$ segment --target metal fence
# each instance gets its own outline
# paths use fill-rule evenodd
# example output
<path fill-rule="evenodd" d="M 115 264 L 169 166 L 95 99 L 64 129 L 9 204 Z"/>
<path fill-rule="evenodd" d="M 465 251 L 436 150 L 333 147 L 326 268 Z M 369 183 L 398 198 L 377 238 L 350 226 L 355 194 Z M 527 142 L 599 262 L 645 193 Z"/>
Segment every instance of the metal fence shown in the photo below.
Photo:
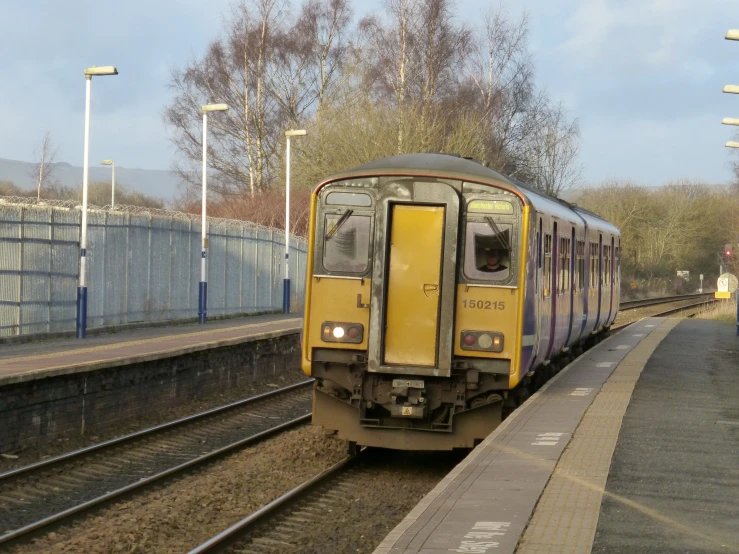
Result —
<path fill-rule="evenodd" d="M 87 280 L 88 288 L 88 328 L 138 322 L 151 322 L 197 316 L 200 251 L 200 217 L 178 212 L 122 206 L 112 209 L 89 206 L 88 216 Z M 34 199 L 0 197 L 0 337 L 75 330 L 76 292 L 79 279 L 79 245 L 81 225 L 81 208 L 74 202 L 38 202 Z M 284 232 L 240 221 L 208 218 L 209 236 L 208 271 L 208 316 L 281 309 L 284 268 Z M 305 239 L 291 237 L 291 304 L 296 310 L 302 307 L 306 258 Z"/>

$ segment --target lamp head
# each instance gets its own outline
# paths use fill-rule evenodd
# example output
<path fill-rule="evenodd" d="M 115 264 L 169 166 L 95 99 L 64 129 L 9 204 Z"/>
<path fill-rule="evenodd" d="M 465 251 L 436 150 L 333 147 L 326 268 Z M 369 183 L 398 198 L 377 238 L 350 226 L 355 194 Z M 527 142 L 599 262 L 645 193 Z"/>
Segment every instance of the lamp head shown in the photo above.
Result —
<path fill-rule="evenodd" d="M 289 130 L 285 132 L 286 137 L 304 136 L 308 134 L 306 130 Z"/>
<path fill-rule="evenodd" d="M 204 113 L 218 111 L 226 111 L 230 108 L 225 104 L 209 104 L 202 106 L 202 112 Z"/>
<path fill-rule="evenodd" d="M 111 160 L 104 160 L 99 163 L 102 165 L 112 165 L 115 163 Z"/>
<path fill-rule="evenodd" d="M 118 75 L 118 70 L 113 66 L 92 66 L 94 67 L 84 69 L 84 75 L 87 77 L 95 76 Z"/>

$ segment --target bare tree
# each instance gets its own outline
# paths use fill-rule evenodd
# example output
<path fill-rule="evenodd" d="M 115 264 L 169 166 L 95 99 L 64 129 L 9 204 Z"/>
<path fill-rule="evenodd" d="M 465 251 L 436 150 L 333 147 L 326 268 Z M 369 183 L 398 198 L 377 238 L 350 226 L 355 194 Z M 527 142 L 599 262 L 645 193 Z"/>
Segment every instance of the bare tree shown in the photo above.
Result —
<path fill-rule="evenodd" d="M 58 153 L 59 147 L 53 143 L 50 131 L 46 131 L 41 140 L 34 149 L 33 165 L 28 175 L 36 181 L 37 187 L 37 200 L 40 200 L 41 193 L 42 189 L 54 188 L 55 184 L 53 175 L 56 165 L 56 160 Z"/>
<path fill-rule="evenodd" d="M 578 160 L 580 132 L 577 119 L 569 120 L 567 114 L 562 105 L 558 104 L 543 111 L 538 118 L 536 130 L 532 133 L 526 145 L 525 162 L 528 174 L 532 177 L 532 184 L 547 194 L 558 196 L 564 190 L 573 186 L 581 178 L 582 167 Z"/>
<path fill-rule="evenodd" d="M 269 89 L 269 84 L 274 82 L 276 47 L 274 37 L 280 36 L 286 9 L 285 0 L 250 0 L 234 7 L 223 38 L 213 42 L 202 60 L 192 62 L 183 70 L 174 70 L 170 86 L 175 91 L 175 98 L 164 114 L 165 123 L 173 130 L 172 142 L 183 156 L 186 165 L 175 165 L 174 170 L 187 182 L 199 187 L 196 168 L 202 154 L 201 121 L 200 106 L 208 102 L 226 102 L 232 109 L 209 120 L 209 163 L 217 172 L 213 180 L 214 192 L 229 195 L 246 191 L 253 195 L 269 183 L 275 169 L 277 148 L 279 144 L 279 122 L 284 116 L 285 97 L 282 103 Z"/>

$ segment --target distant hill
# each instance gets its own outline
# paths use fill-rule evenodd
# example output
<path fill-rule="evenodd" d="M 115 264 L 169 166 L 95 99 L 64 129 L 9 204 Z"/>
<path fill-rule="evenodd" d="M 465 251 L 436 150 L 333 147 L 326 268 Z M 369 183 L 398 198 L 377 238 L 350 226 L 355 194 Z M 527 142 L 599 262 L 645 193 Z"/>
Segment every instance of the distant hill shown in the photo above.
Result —
<path fill-rule="evenodd" d="M 179 177 L 170 171 L 163 170 L 132 169 L 116 165 L 116 183 L 124 184 L 132 190 L 162 199 L 168 202 L 174 198 L 177 191 L 177 186 L 180 181 Z M 26 162 L 0 158 L 0 181 L 11 181 L 17 186 L 24 189 L 35 189 L 36 182 L 29 174 L 34 164 Z M 72 187 L 81 186 L 83 172 L 81 167 L 77 167 L 65 162 L 58 162 L 53 175 L 62 185 Z M 89 176 L 90 182 L 101 181 L 109 181 L 111 177 L 111 168 L 106 166 L 91 165 Z"/>

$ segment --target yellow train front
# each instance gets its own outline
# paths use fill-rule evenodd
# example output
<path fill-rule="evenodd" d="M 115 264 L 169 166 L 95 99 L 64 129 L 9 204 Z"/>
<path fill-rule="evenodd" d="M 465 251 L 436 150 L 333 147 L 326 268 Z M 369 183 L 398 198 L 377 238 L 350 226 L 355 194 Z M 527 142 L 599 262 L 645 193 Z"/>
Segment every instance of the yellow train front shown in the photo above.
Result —
<path fill-rule="evenodd" d="M 504 406 L 515 406 L 526 393 L 523 387 L 539 367 L 586 336 L 600 331 L 613 321 L 609 313 L 589 331 L 578 321 L 578 336 L 554 345 L 557 332 L 556 302 L 546 303 L 555 294 L 538 286 L 544 275 L 551 290 L 556 286 L 550 252 L 549 275 L 537 256 L 536 243 L 544 242 L 528 199 L 510 180 L 474 162 L 449 155 L 415 154 L 383 159 L 332 177 L 315 187 L 311 206 L 302 363 L 305 372 L 315 378 L 313 423 L 338 432 L 338 436 L 356 444 L 408 450 L 443 450 L 472 447 L 501 423 Z M 543 324 L 550 330 L 544 354 L 539 329 Z M 572 306 L 570 302 L 568 335 L 572 334 Z"/>

